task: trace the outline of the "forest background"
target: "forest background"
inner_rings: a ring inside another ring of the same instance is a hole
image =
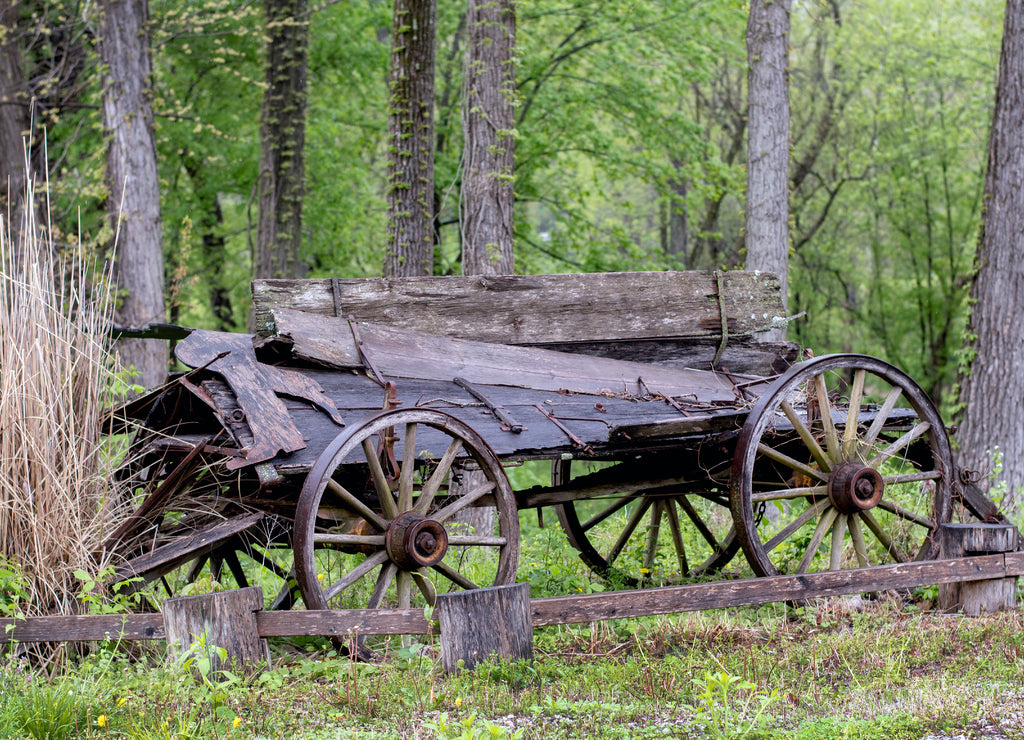
[[[807,312],[791,324],[788,338],[821,352],[854,351],[878,355],[904,368],[948,411],[952,409],[979,224],[1004,4],[996,0],[820,1],[793,2],[790,43],[790,313]],[[518,273],[735,268],[743,267],[748,3],[731,0],[521,0],[516,4],[515,255]],[[168,321],[192,327],[246,331],[258,215],[261,107],[266,86],[267,16],[263,5],[236,0],[151,0],[148,21]],[[353,0],[309,7],[301,264],[306,276],[360,277],[382,275],[387,243],[387,126],[392,4],[381,0]],[[109,255],[114,237],[104,212],[111,194],[105,182],[102,76],[94,6],[72,0],[4,4],[4,56],[17,53],[32,111],[32,166],[40,180],[47,173],[50,217],[63,245]],[[463,149],[461,115],[466,37],[465,2],[438,2],[435,109],[435,275],[460,273],[459,199]]]

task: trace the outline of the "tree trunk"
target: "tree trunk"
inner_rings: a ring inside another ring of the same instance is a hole
[[[746,269],[778,274],[785,294],[788,281],[788,191],[789,169],[789,101],[787,72],[790,17],[790,0],[751,0],[746,38],[749,64],[748,81],[748,98],[749,102],[746,223]],[[786,330],[782,328],[760,335],[763,341],[784,341]]]
[[[21,4],[16,0],[0,0],[0,102],[0,163],[0,212],[10,215],[12,243],[16,248],[21,242],[19,235],[23,231],[25,214],[23,207],[29,164],[26,160],[26,148],[31,146],[31,123],[29,94],[21,60]]]
[[[989,455],[998,445],[1003,464],[1002,478],[1012,496],[1024,485],[1024,378],[1021,374],[1024,358],[1024,266],[1024,145],[1024,0],[1007,0],[1004,31],[990,140],[985,190],[985,212],[977,259],[977,272],[971,288],[972,317],[969,336],[973,337],[970,370],[960,378],[964,417],[957,433],[959,465],[990,474]]]
[[[106,159],[109,194],[107,211],[116,236],[115,277],[121,297],[114,318],[120,326],[137,327],[165,320],[164,273],[161,234],[160,199],[151,103],[151,70],[147,35],[148,9],[145,0],[104,0],[100,4],[101,13],[99,43],[104,72],[103,89],[103,121],[108,141]],[[118,343],[121,363],[137,370],[135,381],[150,389],[165,381],[168,368],[167,346],[163,340],[127,340]]]
[[[516,26],[513,0],[468,0],[467,13],[468,40],[463,111],[464,147],[465,158],[460,207],[463,237],[462,252],[462,270],[465,275],[498,275],[514,273],[513,244],[513,185],[515,77],[514,56]]]
[[[267,49],[266,84],[260,122],[261,158],[259,177],[259,221],[253,270],[255,278],[302,278],[308,269],[300,257],[302,234],[302,210],[304,190],[304,154],[305,116],[307,96],[306,79],[308,40],[307,0],[264,0],[268,36]]]
[[[431,275],[433,271],[433,221],[434,85],[436,18],[436,0],[395,0],[392,36],[392,48],[389,87],[387,218],[388,242],[384,268],[385,276],[394,277]]]

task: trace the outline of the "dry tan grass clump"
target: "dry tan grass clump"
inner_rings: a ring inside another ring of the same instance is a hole
[[[28,585],[29,603],[21,605],[25,614],[74,613],[81,585],[72,573],[77,569],[96,572],[90,551],[96,548],[107,525],[108,472],[100,435],[101,405],[111,386],[112,366],[104,333],[111,308],[110,292],[89,290],[89,266],[81,255],[59,258],[46,231],[35,220],[29,193],[25,233],[13,240],[6,214],[0,215],[0,554],[22,570]]]

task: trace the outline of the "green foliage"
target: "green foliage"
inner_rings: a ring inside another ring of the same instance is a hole
[[[114,565],[108,565],[103,568],[94,576],[84,570],[76,569],[72,575],[82,583],[79,594],[79,601],[84,607],[87,614],[126,614],[133,612],[134,606],[129,595],[124,587],[132,583],[141,582],[141,576],[122,581],[114,582],[115,570]]]
[[[435,721],[429,721],[425,723],[425,727],[433,732],[433,737],[439,740],[446,738],[456,738],[460,740],[497,740],[502,737],[517,740],[524,736],[524,730],[520,729],[510,733],[502,726],[485,719],[478,719],[476,714],[471,714],[460,720],[450,720],[447,713],[442,712]]]
[[[0,556],[0,616],[7,618],[23,616],[22,605],[30,599],[30,585],[28,580],[22,572],[20,567],[10,562],[7,558]],[[8,631],[14,627],[8,626]]]
[[[210,710],[211,719],[215,721],[219,718],[230,721],[236,714],[226,705],[231,688],[241,683],[239,677],[223,667],[227,660],[228,655],[226,649],[209,643],[206,633],[197,636],[194,642],[177,658],[176,665],[183,675],[196,675],[200,680],[199,695]]]
[[[697,704],[696,720],[702,724],[708,737],[719,738],[745,737],[762,728],[762,719],[767,709],[778,697],[778,689],[768,693],[758,691],[754,684],[730,673],[723,669],[716,671],[706,671],[702,679],[693,678],[693,682],[698,691],[695,697]]]

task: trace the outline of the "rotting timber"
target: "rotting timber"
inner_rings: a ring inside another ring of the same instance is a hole
[[[207,565],[217,579],[225,566],[244,587],[256,566],[277,585],[272,608],[404,608],[433,602],[438,591],[514,582],[519,559],[519,511],[552,507],[570,543],[593,571],[614,586],[667,584],[715,574],[742,549],[753,575],[806,573],[935,559],[941,523],[994,516],[994,509],[953,468],[945,427],[930,400],[910,378],[887,363],[862,355],[833,355],[796,363],[793,345],[754,346],[749,336],[781,318],[778,280],[754,273],[625,273],[620,275],[342,281],[265,281],[254,284],[257,336],[194,331],[176,345],[176,357],[191,369],[120,410],[110,430],[135,429],[125,477],[138,490],[136,513],[106,543],[126,559],[118,574],[146,582],[187,564],[192,579]],[[552,483],[513,490],[504,469],[531,460],[551,461]],[[463,522],[467,510],[493,506],[493,522],[478,530]]]

